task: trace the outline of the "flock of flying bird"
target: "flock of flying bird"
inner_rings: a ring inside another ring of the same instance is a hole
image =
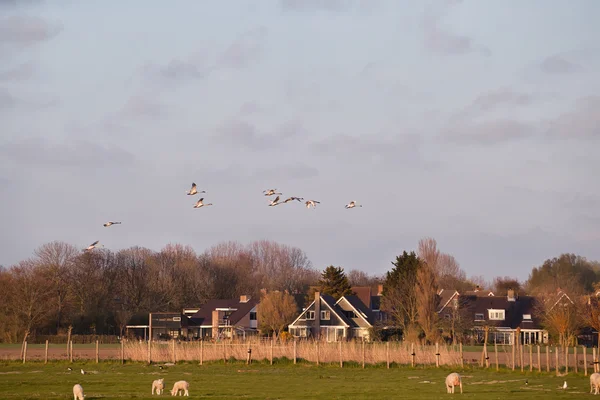
[[[278,195],[272,200],[270,200],[268,206],[275,206],[295,201],[302,202],[305,198],[292,196],[280,202],[280,197],[282,194],[275,189],[263,190],[264,196],[269,196]],[[191,189],[185,193],[188,195],[195,195],[199,193],[206,193],[206,191],[198,191],[196,183],[192,182]],[[204,203],[204,197],[201,197],[193,206],[193,208],[199,208],[214,205],[211,203]],[[317,204],[320,204],[320,201],[312,200],[306,200],[304,203],[307,208],[316,208]],[[357,207],[363,207],[354,201],[352,201],[344,206],[347,209],[351,209]],[[85,251],[92,251],[99,243],[99,239],[83,250]],[[104,227],[109,227],[118,224],[122,222],[110,221],[103,224]]]

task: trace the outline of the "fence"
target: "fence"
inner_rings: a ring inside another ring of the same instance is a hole
[[[390,364],[417,366],[444,366],[463,367],[467,364],[487,368],[499,369],[501,365],[512,370],[547,372],[554,370],[557,375],[583,371],[587,377],[589,367],[595,372],[599,372],[598,351],[594,347],[590,356],[584,346],[565,347],[532,345],[493,346],[492,350],[486,345],[479,351],[463,352],[463,346],[438,345],[428,346],[402,342],[336,342],[330,343],[306,340],[278,341],[254,339],[240,342],[176,342],[122,341],[118,344],[101,344],[99,340],[90,345],[82,344],[74,346],[73,341],[66,344],[51,344],[47,341],[42,345],[28,345],[25,341],[19,351],[8,352],[0,347],[0,358],[27,361],[67,360],[71,362],[79,360],[95,360],[96,364],[101,360],[149,362],[159,363],[184,361],[200,363],[220,361],[243,360],[249,363],[256,361],[266,361],[272,364],[283,358],[290,360],[294,363],[305,362],[317,364],[339,364],[340,368],[347,364],[368,365],[383,364],[390,368]]]

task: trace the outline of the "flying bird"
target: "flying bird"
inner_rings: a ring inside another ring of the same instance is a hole
[[[278,196],[273,200],[271,200],[269,206],[275,206],[279,204],[282,204],[280,203],[279,202],[280,196]]]
[[[314,208],[316,208],[316,204],[320,204],[320,202],[318,201],[313,200],[309,200],[305,202],[306,207],[309,208],[312,206]]]
[[[283,201],[283,203],[287,203],[291,201],[297,200],[299,202],[303,202],[301,201],[305,199],[303,198],[302,198],[291,196],[293,197],[290,197]]]
[[[99,242],[98,240],[94,242],[85,249],[86,251],[90,251],[94,249]]]
[[[345,205],[345,208],[348,209],[358,207],[362,207],[362,205],[357,205],[355,201],[351,201],[349,204]]]
[[[282,195],[282,193],[279,193],[275,191],[278,189],[271,189],[269,190],[264,190],[263,193],[265,193],[265,196],[280,195]]]
[[[194,195],[198,193],[207,193],[204,191],[198,192],[197,189],[197,185],[194,183],[192,183],[191,189],[187,192],[185,193],[188,195]]]
[[[204,206],[209,206],[213,204],[211,203],[204,204],[203,202],[204,198],[200,198],[194,205],[193,208],[200,208]]]
[[[121,224],[121,222],[116,222],[110,221],[108,222],[103,224],[104,227],[109,227],[115,224]]]

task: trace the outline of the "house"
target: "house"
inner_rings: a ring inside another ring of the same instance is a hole
[[[354,295],[342,297],[336,301],[332,296],[317,291],[313,300],[288,327],[288,331],[295,337],[302,338],[311,338],[323,340],[330,342],[358,338],[369,339],[370,330],[375,322],[374,315],[358,296]]]
[[[159,312],[151,313],[149,317],[150,323],[150,336],[153,340],[167,338],[181,338],[185,340],[204,339],[208,338],[219,339],[258,334],[257,316],[256,309],[259,301],[243,294],[240,298],[230,299],[214,299],[199,307],[182,309],[182,312]]]
[[[474,335],[478,342],[483,342],[485,335],[485,327],[489,327],[488,342],[502,344],[514,344],[516,339],[523,344],[548,343],[548,333],[541,326],[534,312],[536,299],[531,296],[518,296],[513,289],[509,289],[506,296],[497,296],[487,293],[482,295],[475,293],[461,294],[456,291],[440,294],[441,299],[438,313],[441,318],[449,319],[453,317],[453,310],[461,306],[472,321]]]

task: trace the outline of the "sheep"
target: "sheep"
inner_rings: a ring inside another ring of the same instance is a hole
[[[453,373],[449,374],[446,378],[445,382],[447,390],[447,393],[454,393],[455,391],[455,386],[459,386],[461,394],[463,393],[461,376],[457,373]]]
[[[164,378],[159,379],[155,380],[154,380],[152,384],[152,394],[153,396],[156,389],[156,394],[160,395],[163,392],[164,388]]]
[[[599,394],[600,388],[600,373],[593,373],[590,377],[590,387],[591,385],[590,393],[594,392],[595,395]]]
[[[176,396],[179,392],[179,396],[180,395],[189,396],[189,383],[185,381],[182,380],[175,383],[172,390],[171,391],[171,396]]]
[[[74,400],[84,400],[85,395],[84,394],[82,386],[80,384],[76,384],[73,386],[73,390]]]

